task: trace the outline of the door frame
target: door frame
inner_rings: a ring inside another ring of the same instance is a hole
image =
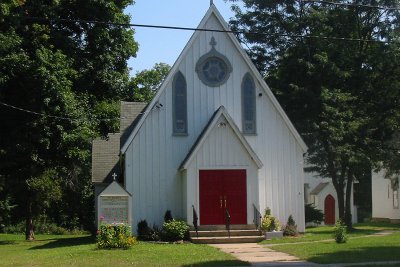
[[[201,219],[200,221],[201,216],[200,205],[200,171],[207,170],[205,171],[209,171],[216,170],[214,171],[223,170],[245,170],[246,188],[246,224],[249,224],[249,204],[249,197],[250,183],[251,183],[249,175],[250,171],[249,170],[249,166],[218,166],[216,167],[210,167],[198,168],[197,171],[196,188],[197,186],[197,197],[196,195],[197,201],[196,209],[198,216],[198,225],[201,225]],[[257,195],[258,197],[258,193],[257,191]]]
[[[324,216],[325,214],[324,223],[326,225],[331,225],[335,224],[336,218],[336,201],[335,197],[331,194],[329,194],[325,196],[324,201]],[[328,209],[329,208],[330,214],[331,212],[333,216],[333,221],[331,224],[327,224],[326,214],[327,214]],[[327,208],[327,202],[329,202],[329,207],[328,206]]]

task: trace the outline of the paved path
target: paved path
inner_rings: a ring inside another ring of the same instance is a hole
[[[235,244],[213,244],[209,245],[219,249],[224,252],[232,255],[242,261],[249,262],[253,266],[259,267],[264,266],[270,267],[275,266],[282,266],[305,267],[312,266],[310,267],[322,266],[327,267],[360,266],[387,265],[389,266],[393,264],[400,264],[400,261],[367,262],[363,263],[348,263],[326,264],[320,264],[304,261],[294,256],[281,252],[275,251],[267,247],[266,244],[262,245],[255,243],[239,243]],[[370,235],[372,236],[380,236],[389,235],[397,231],[384,231]],[[296,244],[317,242],[334,241],[332,240],[321,240],[317,241],[292,243],[284,243],[287,244]],[[273,245],[283,245],[281,244],[275,244]]]
[[[333,237],[332,239],[327,239],[308,241],[298,242],[278,243],[268,244],[263,244],[263,246],[267,247],[271,247],[281,245],[297,245],[315,243],[330,242],[334,241]],[[351,239],[356,239],[368,237],[373,237],[386,236],[399,232],[398,230],[384,230],[375,233],[363,236],[362,236],[351,237]]]
[[[260,245],[256,243],[239,243],[235,244],[215,244],[209,245],[219,249],[224,252],[232,255],[242,261],[247,261],[253,266],[320,266],[317,264],[303,261],[298,258],[288,254],[282,252],[278,252]]]

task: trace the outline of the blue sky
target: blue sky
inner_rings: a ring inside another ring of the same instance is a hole
[[[131,23],[187,27],[197,27],[199,23],[208,9],[210,4],[210,0],[136,0],[134,5],[127,8],[124,12],[131,15]],[[131,69],[131,75],[133,75],[138,71],[152,68],[156,63],[163,62],[172,66],[189,39],[193,32],[188,31],[142,28],[135,28],[135,39],[139,44],[139,50],[136,58],[132,58],[128,61],[128,65]],[[234,14],[230,9],[231,3],[223,0],[214,0],[214,3],[227,22]]]

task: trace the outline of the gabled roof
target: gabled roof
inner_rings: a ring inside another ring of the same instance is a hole
[[[138,122],[141,117],[143,112],[147,105],[147,103],[141,102],[129,102],[121,101],[120,116],[120,125],[121,141],[121,145],[123,145]]]
[[[120,145],[124,143],[134,128],[140,117],[144,108],[146,107],[147,103],[139,102],[121,102],[120,133],[109,133],[107,139],[97,138],[93,140],[92,145],[92,183],[109,183],[113,180],[112,175],[113,173],[120,174],[121,171],[119,163]]]
[[[112,175],[114,172],[118,174],[120,173],[119,159],[120,143],[120,136],[119,132],[114,134],[108,134],[108,139],[104,139],[98,138],[94,139],[92,143],[92,183],[109,183],[113,180]]]
[[[239,129],[236,125],[233,120],[227,112],[224,106],[220,106],[216,112],[213,115],[199,136],[180,166],[179,169],[180,170],[186,169],[211,132],[214,127],[216,127],[218,121],[221,116],[224,117],[228,124],[231,128],[236,136],[258,168],[262,168],[263,164],[262,162],[241,133]]]
[[[99,195],[99,197],[102,196],[127,196],[131,197],[132,195],[121,186],[118,182],[114,180],[111,184],[106,187]]]
[[[287,126],[305,153],[307,150],[307,146],[291,122],[264,80],[245,51],[244,51],[239,42],[233,33],[226,33],[229,37],[237,50],[253,73],[258,82],[260,83],[263,90],[269,98],[274,106],[285,122]],[[135,127],[121,148],[121,152],[124,153],[127,149],[152,109],[156,104],[158,102],[159,98],[173,77],[174,73],[176,73],[181,62],[201,31],[195,31],[176,61],[170,71],[151,103],[149,104],[140,120]],[[230,30],[228,25],[224,20],[222,16],[214,5],[212,4],[196,29],[205,29],[206,22],[210,19],[211,16],[215,16],[218,21],[221,25],[222,29],[226,31]]]
[[[310,195],[318,195],[325,187],[329,185],[329,182],[323,182],[319,184],[310,192]]]

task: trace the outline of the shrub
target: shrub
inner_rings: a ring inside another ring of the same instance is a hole
[[[24,234],[25,232],[25,222],[23,221],[20,222],[16,224],[10,225],[5,225],[3,229],[4,233],[13,234]]]
[[[334,236],[336,243],[346,243],[348,238],[347,234],[347,230],[346,226],[343,222],[343,221],[339,219],[335,224],[334,231]]]
[[[159,227],[158,228],[155,224],[152,229],[150,227],[150,230],[148,238],[149,241],[160,241],[162,236],[162,231]]]
[[[297,226],[291,214],[288,219],[287,223],[283,230],[283,235],[288,236],[297,236],[298,234]]]
[[[172,220],[168,222],[164,222],[163,227],[163,239],[167,241],[174,241],[183,240],[185,236],[189,230],[189,227],[185,221],[178,220],[172,219]]]
[[[69,233],[67,229],[60,227],[53,223],[48,223],[39,221],[34,224],[34,232],[38,234],[49,234],[60,235],[64,235]]]
[[[149,237],[151,230],[151,229],[148,225],[147,221],[146,220],[142,220],[138,222],[137,229],[138,239],[140,240],[147,241]]]
[[[153,228],[149,227],[147,221],[145,220],[141,220],[143,221],[139,221],[137,228],[138,238],[139,240],[146,241],[157,241],[161,240],[161,235],[162,235],[161,231],[158,227],[154,225]]]
[[[86,234],[87,232],[77,229],[70,229],[70,230],[59,226],[54,223],[50,223],[42,220],[37,220],[39,221],[34,221],[34,230],[35,234],[51,234],[55,235],[76,234]],[[15,234],[24,234],[25,232],[25,228],[26,226],[24,221],[22,221],[18,223],[13,225],[8,225],[4,226],[3,231],[4,233]]]
[[[268,207],[265,211],[265,213],[262,219],[261,225],[261,229],[264,231],[268,232],[273,231],[279,231],[281,228],[279,220],[272,216],[269,208]]]
[[[99,249],[108,249],[117,248],[128,249],[137,242],[133,236],[132,238],[131,230],[130,226],[124,225],[123,224],[119,225],[102,224],[99,229],[97,233],[97,245]]]
[[[319,225],[324,219],[324,215],[322,211],[318,209],[314,208],[316,207],[312,205],[314,204],[306,204],[305,207],[305,222],[308,223],[314,223]]]
[[[170,210],[167,210],[164,216],[164,222],[168,222],[173,220],[172,214]]]

